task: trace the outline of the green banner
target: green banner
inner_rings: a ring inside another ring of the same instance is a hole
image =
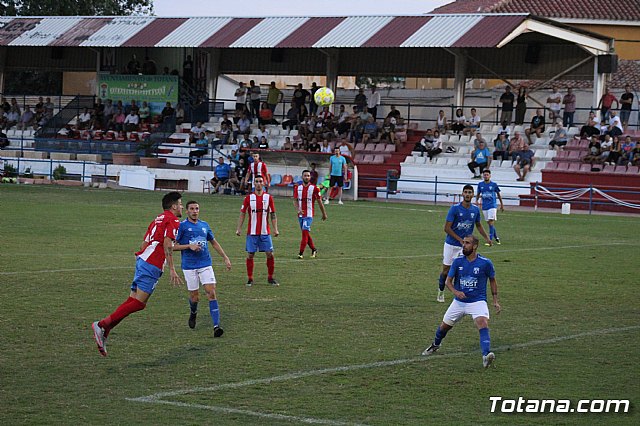
[[[98,96],[104,100],[111,98],[114,102],[120,100],[125,104],[129,104],[131,100],[136,100],[139,106],[144,100],[155,107],[166,104],[166,102],[171,102],[174,109],[178,101],[178,76],[134,75],[122,75],[100,74],[98,78]]]

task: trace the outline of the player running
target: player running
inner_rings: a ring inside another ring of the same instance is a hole
[[[208,241],[223,259],[227,270],[231,270],[231,263],[220,244],[216,239],[208,223],[199,219],[200,207],[197,201],[189,201],[186,205],[187,214],[188,218],[180,223],[173,251],[181,251],[181,264],[189,293],[190,314],[188,324],[191,329],[195,329],[199,297],[199,284],[203,285],[209,301],[209,309],[214,329],[214,337],[221,337],[224,332],[220,325],[220,318],[219,307],[216,292],[216,278],[212,266],[212,260],[208,248]]]
[[[442,271],[439,278],[439,289],[437,297],[438,302],[444,303],[444,295],[445,281],[451,265],[454,258],[458,257],[462,251],[462,242],[465,237],[473,234],[475,224],[480,232],[490,246],[491,242],[482,226],[481,221],[479,208],[471,203],[473,199],[474,191],[473,186],[468,184],[463,187],[463,201],[452,206],[449,210],[444,228],[446,235],[443,251],[443,264]]]
[[[303,184],[299,185],[295,185],[293,193],[294,204],[298,217],[299,223],[302,233],[302,238],[300,244],[300,250],[298,255],[298,259],[303,259],[304,252],[307,244],[312,252],[311,257],[314,258],[317,256],[317,250],[310,234],[314,213],[314,204],[317,200],[322,213],[322,219],[324,222],[327,218],[327,214],[323,204],[319,189],[316,185],[310,183],[311,179],[311,174],[309,170],[304,170],[302,173]]]
[[[454,259],[446,279],[446,285],[455,297],[445,314],[441,325],[437,328],[433,343],[421,354],[426,356],[434,354],[440,347],[442,341],[450,329],[465,315],[471,315],[479,332],[483,364],[484,368],[488,368],[495,359],[495,355],[490,349],[490,335],[488,326],[489,314],[486,291],[487,279],[490,283],[494,306],[497,314],[502,310],[498,298],[498,289],[494,267],[491,261],[477,253],[478,239],[472,235],[463,238],[463,255]]]
[[[105,318],[92,324],[95,340],[99,351],[102,356],[107,356],[106,343],[110,331],[129,315],[133,313],[144,309],[162,274],[165,259],[169,267],[171,283],[175,286],[181,285],[182,281],[175,271],[172,253],[172,248],[179,225],[179,217],[181,217],[183,208],[180,193],[172,192],[165,195],[162,200],[163,213],[157,216],[147,228],[140,251],[135,253],[136,259],[135,275],[130,288],[131,292],[127,300],[123,303],[111,314]]]
[[[481,197],[482,199],[481,207],[483,215],[489,226],[489,238],[492,242],[495,238],[495,242],[499,245],[501,244],[494,225],[494,224],[497,219],[496,197],[500,203],[500,211],[504,213],[504,206],[499,187],[496,183],[491,181],[491,170],[484,170],[482,174],[483,178],[482,182],[478,183],[478,188],[476,198],[476,204]]]
[[[246,247],[247,255],[246,264],[248,280],[246,284],[250,288],[253,284],[254,255],[256,251],[261,251],[266,253],[266,261],[268,273],[268,283],[274,286],[279,286],[278,282],[274,277],[275,260],[273,253],[273,245],[270,233],[269,218],[273,227],[275,238],[279,235],[277,224],[277,218],[273,198],[270,194],[264,192],[264,180],[262,176],[255,176],[254,181],[255,189],[254,193],[246,196],[242,205],[236,231],[236,235],[240,236],[246,213],[249,212],[249,217],[246,241]]]

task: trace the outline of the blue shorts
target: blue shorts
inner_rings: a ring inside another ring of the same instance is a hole
[[[258,251],[263,252],[273,252],[273,245],[272,240],[270,235],[247,235],[246,240],[246,251],[249,253],[254,253]]]
[[[132,292],[138,289],[149,294],[152,294],[162,274],[162,270],[153,265],[150,264],[140,258],[137,258],[134,278],[131,287]]]
[[[313,218],[311,217],[298,217],[301,230],[305,231],[310,231],[313,220]]]

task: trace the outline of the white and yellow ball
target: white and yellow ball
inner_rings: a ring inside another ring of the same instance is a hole
[[[330,106],[334,102],[335,98],[334,92],[330,88],[322,87],[317,90],[314,95],[314,99],[316,104],[323,107],[326,106]]]

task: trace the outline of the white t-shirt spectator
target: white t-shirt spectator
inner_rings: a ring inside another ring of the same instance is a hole
[[[130,113],[125,119],[124,124],[129,124],[138,125],[139,123],[139,116],[136,114],[132,114]]]
[[[87,112],[88,113],[83,113],[79,115],[79,119],[78,117],[80,123],[88,123],[91,119],[91,115]]]
[[[624,131],[619,116],[616,115],[616,116],[611,117],[609,123],[609,129],[612,129],[614,126],[619,128],[622,133]]]
[[[548,104],[548,108],[556,112],[561,110],[562,105],[562,101],[563,95],[559,92],[555,92],[557,93],[551,93],[548,98],[555,100],[558,100],[558,102],[549,102]]]
[[[377,90],[376,92],[370,94],[368,98],[367,99],[367,106],[369,109],[377,107],[380,104],[381,100],[380,94]]]

